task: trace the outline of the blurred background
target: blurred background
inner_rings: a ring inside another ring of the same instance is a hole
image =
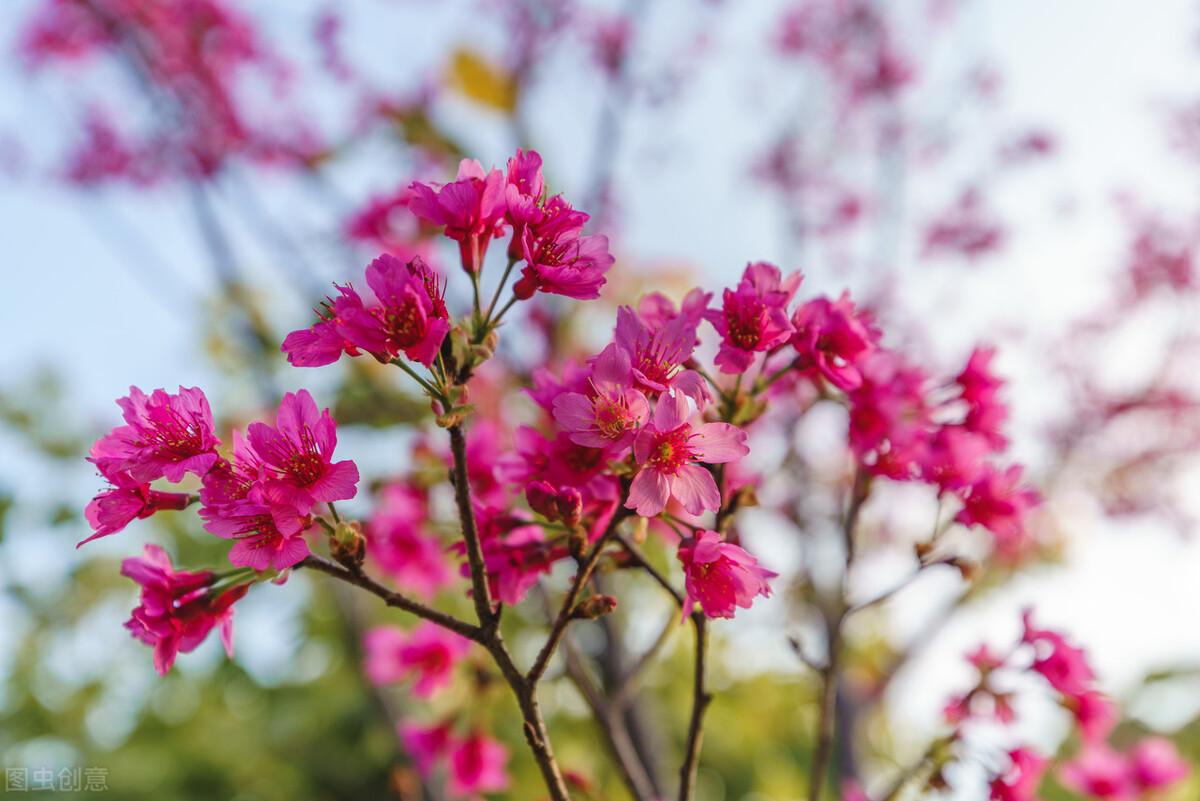
[[[967,587],[958,576],[933,574],[855,623],[848,703],[859,703],[857,770],[867,784],[917,757],[939,730],[947,694],[971,682],[962,654],[980,641],[1011,644],[1026,606],[1085,646],[1105,688],[1125,709],[1120,733],[1163,732],[1200,765],[1200,546],[1196,541],[1200,392],[1195,376],[1200,204],[1200,7],[1189,0],[878,0],[623,0],[617,3],[558,0],[192,0],[8,0],[0,10],[0,230],[9,295],[0,312],[0,755],[4,767],[104,768],[112,796],[131,799],[442,798],[437,787],[421,789],[395,739],[396,721],[430,714],[401,691],[371,688],[359,667],[360,632],[383,612],[303,574],[239,604],[234,661],[211,641],[159,680],[144,649],[121,628],[136,595],[116,567],[145,542],[163,542],[189,566],[221,558],[194,518],[161,515],[77,552],[98,478],[82,456],[118,418],[112,400],[137,387],[203,386],[229,425],[262,415],[280,392],[305,386],[336,411],[343,453],[377,481],[401,472],[423,407],[390,377],[344,364],[318,372],[287,369],[277,347],[333,282],[351,279],[382,249],[452,265],[452,253],[423,235],[400,199],[411,180],[447,180],[462,156],[500,165],[519,146],[540,151],[550,185],[593,214],[592,229],[609,234],[617,261],[601,301],[563,322],[583,350],[606,341],[615,307],[654,287],[677,298],[697,283],[713,291],[735,283],[747,261],[767,260],[805,273],[805,293],[851,293],[878,314],[890,342],[936,373],[951,373],[977,343],[995,345],[1011,411],[1012,451],[1045,497],[1033,546]],[[713,708],[697,796],[704,801],[782,801],[799,797],[813,742],[815,684],[787,641],[806,638],[822,566],[803,529],[765,513],[750,516],[744,532],[751,549],[792,587],[717,629]],[[592,779],[596,798],[623,798],[574,689],[560,681],[543,692],[560,753]],[[930,499],[902,492],[867,516],[884,533],[860,580],[885,587],[901,574],[907,539],[931,518]],[[683,717],[688,638],[677,635],[647,681],[661,706],[649,718]],[[1070,728],[1058,708],[1032,700],[1021,711],[1021,738],[1053,752]],[[183,7],[182,60],[154,60],[155,9]],[[540,797],[519,731],[490,726],[514,751],[512,800]],[[487,721],[511,715],[504,692],[479,675],[458,682]],[[953,798],[984,798],[982,766],[955,774]],[[623,611],[631,639],[654,637]],[[1194,778],[1169,797],[1200,798]],[[1046,800],[1077,797],[1050,780]],[[373,499],[363,492],[351,512],[368,516]],[[820,420],[798,436],[821,442]]]

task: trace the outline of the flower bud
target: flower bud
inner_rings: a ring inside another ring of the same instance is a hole
[[[593,595],[578,603],[572,612],[572,618],[593,620],[611,613],[617,607],[617,599],[610,595]]]
[[[561,516],[556,502],[557,494],[553,487],[546,481],[535,481],[528,484],[525,491],[527,501],[531,509],[551,522],[557,521]]]
[[[522,278],[515,283],[513,287],[513,295],[520,300],[527,300],[533,296],[538,288],[538,282],[535,275],[530,274],[525,274]]]
[[[352,569],[360,568],[365,557],[366,540],[360,523],[356,521],[339,522],[330,537],[330,547],[332,556],[340,563]]]
[[[557,511],[565,525],[574,527],[579,524],[582,516],[582,496],[577,489],[569,487],[558,491],[555,501]]]

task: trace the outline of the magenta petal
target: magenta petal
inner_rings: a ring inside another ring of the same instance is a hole
[[[329,468],[319,480],[311,486],[309,490],[314,500],[318,502],[329,502],[354,498],[357,492],[356,484],[359,480],[359,472],[355,463],[351,460],[345,460],[331,464]]]

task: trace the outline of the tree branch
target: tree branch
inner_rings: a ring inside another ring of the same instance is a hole
[[[476,642],[481,642],[482,633],[480,628],[388,589],[362,572],[355,572],[322,557],[311,554],[296,566],[313,569],[365,590],[379,597],[389,606],[397,608],[430,621]]]
[[[554,622],[547,640],[538,654],[526,677],[527,682],[535,686],[544,673],[553,654],[572,619],[572,615],[581,593],[597,564],[604,548],[616,533],[617,526],[630,514],[623,507],[619,507],[607,525],[606,529],[579,564],[573,581]]]
[[[453,464],[452,479],[470,573],[473,601],[480,626],[486,630],[493,629],[498,625],[499,617],[494,608],[487,579],[483,555],[470,494],[465,439],[461,424],[449,427]]]
[[[684,760],[680,770],[679,801],[692,801],[703,736],[703,726],[704,714],[713,697],[707,692],[705,679],[707,642],[707,622],[703,613],[698,611],[691,615],[696,634],[692,712],[689,726]]]

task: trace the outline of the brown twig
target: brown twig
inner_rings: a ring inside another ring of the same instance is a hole
[[[619,708],[613,700],[607,700],[588,673],[582,656],[569,633],[562,642],[566,674],[579,691],[588,705],[599,728],[605,739],[622,779],[635,801],[653,801],[659,797],[648,771],[641,759]]]
[[[849,577],[856,556],[857,544],[856,530],[859,517],[870,491],[870,476],[859,467],[855,473],[851,494],[842,525],[845,556],[845,567],[842,578],[842,585],[836,601],[837,609],[826,613],[827,659],[820,673],[822,686],[816,745],[811,770],[808,795],[809,801],[820,801],[837,731],[836,705],[839,676],[841,668],[842,630],[848,611],[846,593]]]
[[[365,590],[379,597],[388,605],[426,619],[476,642],[480,642],[482,633],[480,628],[455,617],[432,608],[389,589],[360,571],[352,571],[336,563],[319,556],[310,554],[298,566],[312,569],[334,577]]]
[[[464,540],[472,587],[472,595],[479,624],[485,630],[493,629],[498,625],[499,615],[493,605],[487,580],[483,555],[470,494],[465,438],[461,425],[454,425],[449,428],[449,433],[453,458],[452,481],[455,491],[456,503]]]
[[[693,797],[703,735],[704,714],[714,697],[706,691],[707,621],[703,613],[698,611],[691,615],[696,635],[692,713],[689,725],[684,761],[680,769],[679,801],[690,801]]]
[[[591,576],[605,547],[616,533],[617,527],[630,513],[621,506],[614,514],[603,533],[580,562],[570,588],[552,625],[550,633],[547,639],[526,676],[526,681],[535,686],[544,673],[554,652],[565,633],[580,595]]]

